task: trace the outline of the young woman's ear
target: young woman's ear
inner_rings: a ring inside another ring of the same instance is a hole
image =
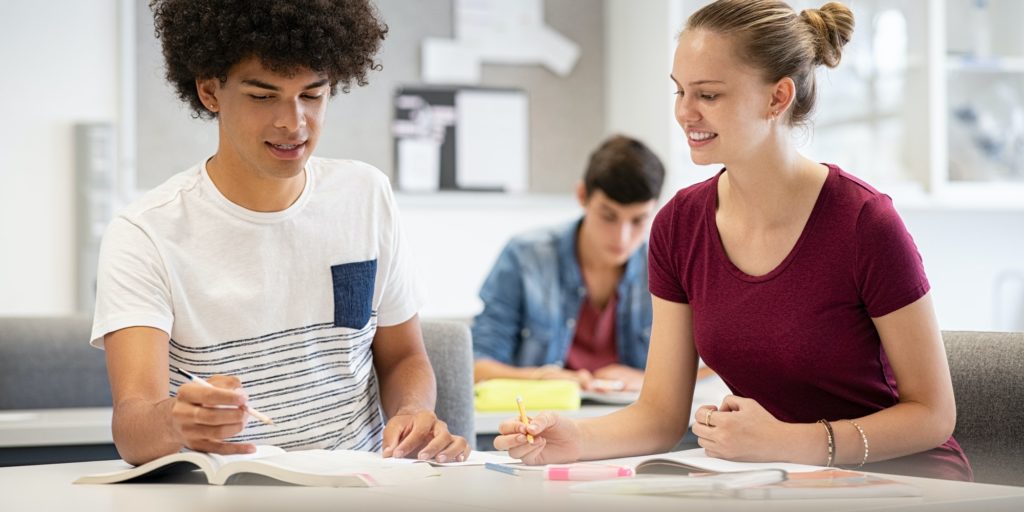
[[[784,77],[777,82],[773,86],[771,98],[769,106],[768,117],[774,120],[775,118],[782,117],[789,108],[795,99],[796,88],[795,83],[790,77]]]

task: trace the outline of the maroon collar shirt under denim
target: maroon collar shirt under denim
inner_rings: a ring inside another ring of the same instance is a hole
[[[735,395],[755,400],[782,422],[814,423],[822,417],[831,421],[863,417],[894,405],[899,401],[898,386],[872,319],[891,313],[922,298],[930,288],[918,250],[894,208],[890,198],[833,165],[806,224],[793,249],[777,267],[765,275],[751,276],[738,269],[727,257],[716,226],[717,184],[724,170],[711,179],[682,190],[660,211],[652,225],[649,257],[651,294],[666,300],[691,305],[695,345],[702,360],[720,375]],[[963,480],[972,479],[970,465],[952,437],[936,449],[890,461],[865,465],[864,470]]]

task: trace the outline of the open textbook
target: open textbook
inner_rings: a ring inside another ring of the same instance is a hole
[[[74,482],[81,484],[103,484],[124,482],[137,479],[187,475],[194,472],[203,475],[207,483],[217,485],[236,483],[283,483],[307,486],[346,487],[365,487],[397,485],[440,474],[434,465],[481,465],[487,462],[509,463],[516,460],[503,455],[483,452],[472,452],[468,461],[445,464],[407,459],[384,459],[378,453],[347,450],[308,450],[287,452],[275,446],[261,445],[254,454],[224,455],[187,451],[168,455],[141,465],[113,472],[83,476]]]
[[[667,453],[640,460],[635,466],[636,474],[661,474],[686,475],[692,473],[722,473],[769,469],[782,470],[788,473],[803,473],[820,471],[830,469],[822,466],[807,465],[776,462],[763,463],[753,462],[736,462],[707,456],[703,448],[693,449]]]
[[[736,462],[708,457],[702,448],[669,453],[639,461],[635,467],[636,477],[587,482],[574,485],[570,489],[580,492],[623,494],[657,494],[687,496],[719,496],[749,499],[807,499],[921,496],[921,491],[914,486],[874,475],[817,466],[783,463],[758,463]]]

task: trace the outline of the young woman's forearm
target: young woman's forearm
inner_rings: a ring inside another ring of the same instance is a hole
[[[688,425],[686,416],[675,418],[668,416],[665,410],[645,401],[640,400],[625,408],[603,417],[578,420],[582,438],[582,452],[581,459],[588,460],[612,458],[666,452],[676,446],[685,433]]]

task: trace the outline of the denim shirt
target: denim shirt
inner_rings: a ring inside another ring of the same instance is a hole
[[[576,255],[576,239],[581,219],[562,227],[537,231],[515,237],[506,245],[481,288],[480,297],[485,305],[483,311],[475,317],[472,330],[475,359],[490,359],[513,366],[528,367],[552,364],[563,366],[575,333],[575,324],[587,292]],[[616,331],[616,345],[619,363],[640,369],[645,369],[652,321],[651,298],[648,288],[647,246],[645,242],[629,259],[617,288]]]

